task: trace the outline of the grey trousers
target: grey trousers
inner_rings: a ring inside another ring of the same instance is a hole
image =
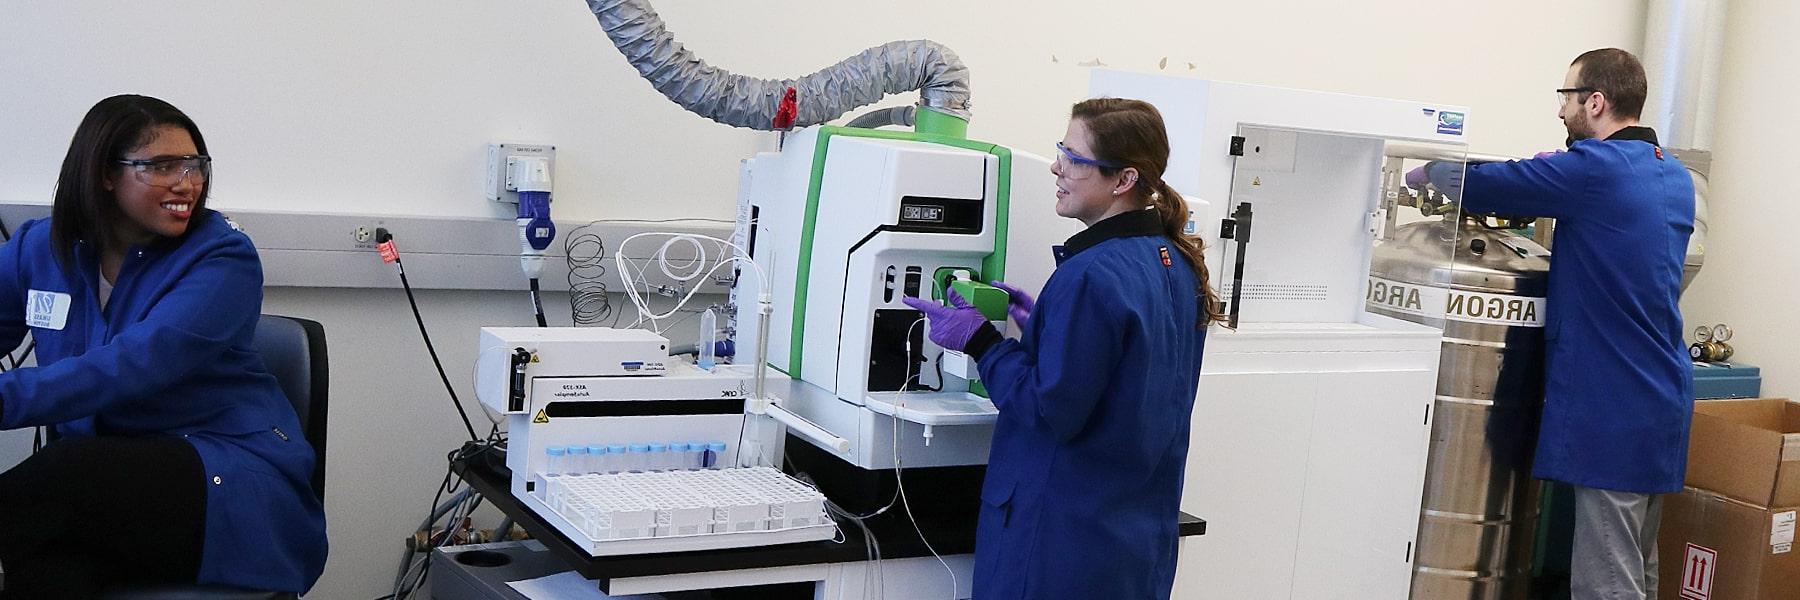
[[[1572,486],[1574,490],[1574,524],[1571,573],[1571,600],[1655,600],[1657,596],[1658,573],[1657,540],[1661,520],[1662,498],[1658,496]]]

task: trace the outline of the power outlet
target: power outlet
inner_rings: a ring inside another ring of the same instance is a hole
[[[493,201],[517,204],[517,187],[511,179],[511,164],[518,159],[527,157],[548,159],[552,175],[555,168],[555,147],[551,145],[502,143],[489,145],[485,187],[487,198]]]
[[[354,242],[351,247],[357,250],[374,250],[377,246],[376,239],[376,233],[379,228],[386,226],[384,219],[375,221],[356,224],[350,232],[350,236]]]

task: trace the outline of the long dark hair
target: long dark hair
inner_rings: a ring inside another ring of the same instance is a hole
[[[126,217],[119,208],[116,195],[105,187],[106,179],[120,168],[116,161],[128,152],[149,143],[155,127],[179,126],[189,133],[199,154],[207,154],[207,147],[199,129],[189,117],[165,101],[141,95],[119,95],[102,100],[90,109],[77,128],[62,166],[54,195],[50,232],[52,246],[59,261],[66,265],[70,262],[75,242],[84,240],[93,245],[97,255],[108,250],[116,241],[114,228]],[[210,179],[197,196],[192,213],[198,214],[204,211]]]
[[[1203,257],[1204,243],[1200,238],[1184,233],[1189,217],[1186,202],[1162,178],[1167,166],[1170,148],[1165,126],[1159,111],[1152,105],[1141,100],[1110,98],[1094,98],[1074,104],[1070,118],[1082,120],[1092,135],[1092,148],[1095,158],[1122,166],[1118,168],[1100,167],[1101,174],[1111,177],[1128,167],[1138,170],[1138,184],[1130,193],[1143,206],[1154,206],[1160,216],[1165,236],[1172,240],[1194,271],[1197,282],[1196,294],[1201,308],[1200,327],[1221,319],[1218,299],[1209,282],[1209,274]]]

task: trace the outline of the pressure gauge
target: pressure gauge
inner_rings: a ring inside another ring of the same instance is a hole
[[[1712,340],[1712,328],[1705,326],[1701,326],[1696,328],[1694,333],[1696,342],[1704,343]]]
[[[1723,323],[1712,327],[1712,337],[1714,341],[1722,342],[1729,341],[1733,335],[1733,330]]]

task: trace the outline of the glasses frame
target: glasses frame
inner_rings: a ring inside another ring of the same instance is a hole
[[[1062,156],[1067,158],[1069,162],[1080,165],[1096,167],[1115,170],[1124,168],[1124,166],[1108,161],[1085,157],[1069,149],[1061,142],[1057,142],[1056,147]]]
[[[197,171],[201,176],[199,184],[203,185],[210,181],[211,157],[207,155],[196,155],[165,156],[142,159],[116,159],[114,163],[134,168],[134,177],[143,184],[158,187],[171,187],[183,181],[189,181],[192,175]],[[199,161],[199,166],[185,168],[174,181],[164,184],[159,184],[150,180],[148,167],[175,161]]]
[[[1585,103],[1588,96],[1590,96],[1595,93],[1603,93],[1602,90],[1596,88],[1582,86],[1584,87],[1560,88],[1554,90],[1558,95],[1558,101],[1560,105],[1566,102],[1564,95],[1574,93],[1587,95],[1578,99],[1579,102]]]

